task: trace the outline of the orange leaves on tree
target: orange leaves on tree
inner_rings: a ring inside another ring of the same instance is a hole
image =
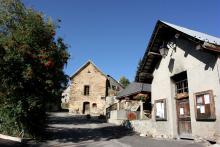
[[[48,60],[48,61],[44,63],[44,66],[47,68],[52,68],[54,65],[54,61],[51,59]]]

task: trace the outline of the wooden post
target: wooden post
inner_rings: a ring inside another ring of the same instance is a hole
[[[120,110],[120,101],[118,101],[117,104],[117,110]]]
[[[143,102],[144,101],[140,100],[140,118],[142,121],[143,117],[143,113],[144,115],[143,108]]]

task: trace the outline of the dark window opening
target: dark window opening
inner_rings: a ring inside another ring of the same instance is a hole
[[[95,103],[93,103],[92,106],[93,108],[97,108],[97,104]]]
[[[188,83],[187,74],[186,71],[182,72],[173,76],[173,77],[170,78],[173,79],[175,83],[176,94],[179,94],[188,93]]]
[[[176,82],[176,92],[177,94],[184,93],[188,93],[188,81],[189,80],[186,79]]]
[[[89,91],[90,87],[87,85],[85,85],[84,88],[84,95],[89,95]]]
[[[116,86],[112,85],[112,90],[116,90]]]

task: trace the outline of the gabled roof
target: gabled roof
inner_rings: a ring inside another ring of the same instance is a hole
[[[120,89],[124,89],[124,88],[119,82],[109,75],[107,75],[108,79],[110,83],[110,85],[115,85],[120,87]]]
[[[163,21],[158,20],[156,24],[152,34],[146,50],[143,59],[142,57],[142,62],[138,70],[140,72],[136,74],[137,83],[138,82],[151,83],[153,78],[152,74],[155,68],[156,64],[160,61],[161,57],[159,50],[160,47],[163,43],[168,41],[173,38],[180,38],[187,39],[195,43],[198,47],[198,49],[205,50],[214,53],[220,53],[220,38],[216,37],[203,33],[186,28],[176,25]]]
[[[97,70],[104,76],[107,78],[107,77],[95,64],[90,60],[88,60],[85,64],[76,71],[70,78],[71,80],[73,78],[78,74],[90,64],[92,64],[96,69]]]
[[[109,80],[109,81],[114,83],[114,85],[120,86],[121,89],[123,89],[123,87],[119,82],[109,75],[104,74],[91,60],[88,60],[85,64],[76,71],[70,78],[71,79],[75,77],[77,75],[90,64],[92,64],[96,69],[98,71],[105,77],[107,77],[105,78]]]
[[[135,94],[139,94],[137,93],[143,92],[150,93],[151,91],[151,85],[149,84],[134,82],[132,82],[132,83],[128,85],[125,89],[120,92],[119,93],[117,97],[115,98],[119,99],[123,97],[125,97]]]

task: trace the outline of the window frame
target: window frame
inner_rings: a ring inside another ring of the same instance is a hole
[[[216,120],[216,116],[215,105],[213,91],[211,90],[206,90],[208,91],[203,91],[195,93],[194,94],[194,103],[195,117],[196,121],[214,121]],[[205,94],[209,94],[210,108],[210,116],[208,117],[204,115],[205,116],[198,116],[197,105],[198,107],[200,106],[201,108],[201,105],[205,107],[206,108],[204,101],[204,95],[207,95]],[[198,105],[197,101],[197,97],[199,96],[202,96],[202,101],[204,102],[200,105]]]
[[[159,99],[154,101],[154,105],[155,107],[154,106],[155,110],[155,120],[158,121],[167,121],[167,105],[165,97],[164,99]],[[164,111],[163,109],[164,113],[164,117],[162,118],[158,118],[157,115],[157,108],[156,104],[159,103],[164,103]]]
[[[177,94],[188,93],[188,79],[186,78],[187,79],[180,80],[175,82],[176,95]],[[183,92],[178,92],[181,91]],[[178,87],[179,85],[179,89]]]
[[[88,85],[84,85],[84,96],[89,96],[90,92],[90,86]],[[88,92],[87,90],[88,87]]]

